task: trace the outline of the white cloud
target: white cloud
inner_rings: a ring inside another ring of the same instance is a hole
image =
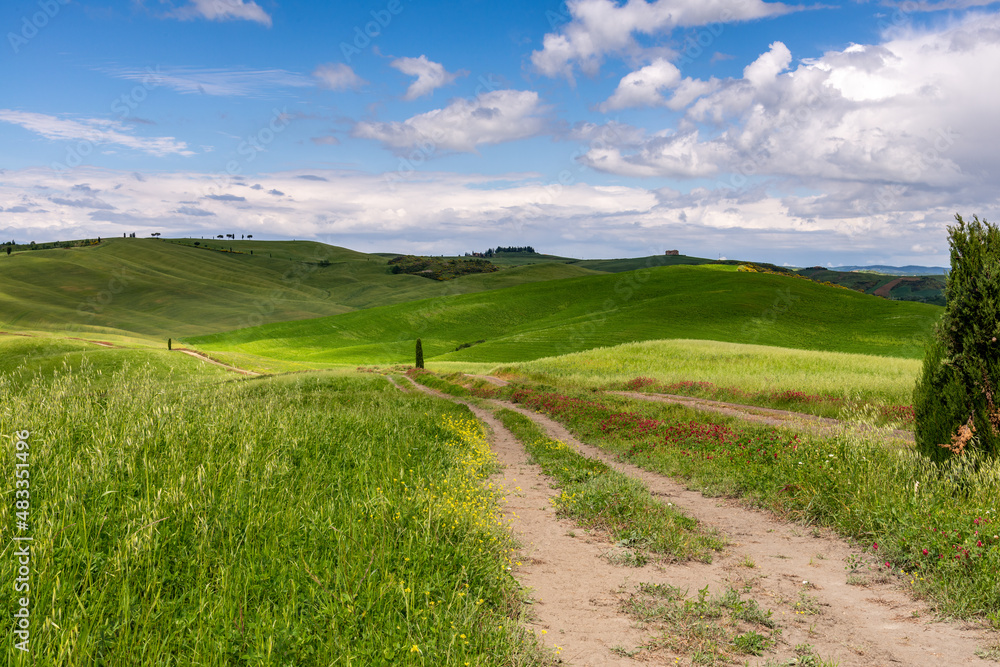
[[[689,255],[714,257],[721,253],[740,258],[808,265],[833,260],[839,264],[946,262],[945,228],[955,211],[976,211],[991,218],[1000,207],[995,194],[988,200],[973,200],[968,192],[942,192],[922,199],[920,190],[901,194],[896,214],[872,215],[836,207],[816,196],[775,197],[760,188],[743,191],[697,188],[685,194],[674,190],[575,183],[565,186],[528,174],[458,174],[427,171],[408,176],[371,174],[358,171],[318,170],[257,174],[252,181],[224,185],[204,173],[150,173],[141,181],[124,172],[84,167],[69,173],[37,168],[5,172],[0,187],[0,228],[3,238],[43,240],[119,236],[124,232],[207,235],[236,230],[262,238],[314,238],[338,245],[379,252],[391,250],[435,254],[484,249],[504,239],[511,244],[530,244],[543,251],[572,256],[603,257],[661,254],[664,249],[677,248]],[[100,192],[100,200],[81,195],[80,183]]]
[[[773,82],[779,74],[788,68],[792,58],[790,51],[782,42],[775,42],[770,45],[769,51],[760,56],[744,69],[744,79],[754,86],[759,88]]]
[[[683,109],[699,98],[718,89],[721,83],[715,78],[705,81],[688,77],[682,79],[680,72],[673,64],[662,58],[658,58],[648,65],[623,77],[611,97],[597,108],[603,112],[635,107],[647,107],[664,106],[673,110]],[[671,97],[665,97],[665,92],[672,89]]]
[[[368,83],[360,78],[349,65],[342,63],[331,63],[318,66],[313,73],[314,77],[319,80],[319,86],[332,90],[356,89]]]
[[[497,90],[480,94],[475,99],[457,99],[443,109],[436,109],[400,122],[358,122],[354,129],[354,136],[378,140],[388,147],[396,149],[424,147],[428,156],[438,150],[472,152],[480,145],[501,143],[537,135],[544,129],[543,110],[536,91]]]
[[[18,125],[51,140],[64,141],[83,141],[93,145],[116,144],[158,157],[175,154],[186,156],[194,155],[185,142],[177,140],[172,137],[141,137],[128,133],[133,129],[118,121],[103,119],[84,118],[76,120],[57,117],[38,113],[0,109],[0,121]]]
[[[630,0],[621,6],[610,0],[570,0],[567,4],[572,20],[558,32],[546,34],[543,39],[543,48],[532,53],[531,59],[537,70],[548,77],[565,76],[572,80],[575,65],[590,75],[596,74],[605,55],[611,53],[635,53],[641,50],[633,37],[636,33],[648,35],[668,34],[675,28],[744,21],[785,14],[802,9],[777,2],[763,2],[759,0],[716,0],[709,2],[702,0]]]
[[[661,57],[648,65],[623,77],[612,96],[598,107],[601,111],[618,110],[631,107],[658,106],[666,103],[661,92],[679,84],[681,80],[681,74],[677,67]]]
[[[702,178],[711,175],[735,187],[764,178],[780,179],[790,187],[810,187],[829,192],[845,189],[844,183],[932,188],[993,188],[988,175],[1000,172],[1000,158],[993,149],[1000,137],[994,110],[1000,107],[1000,90],[993,84],[1000,79],[1000,15],[972,15],[937,30],[895,32],[878,45],[853,45],[801,63],[786,72],[793,58],[780,41],[745,68],[743,78],[701,83],[712,90],[687,106],[684,119],[675,129],[651,134],[642,146],[631,148],[608,147],[590,152],[582,161],[597,169],[619,174]]]
[[[140,82],[150,90],[160,86],[165,86],[183,94],[200,94],[216,96],[236,96],[259,97],[271,94],[276,88],[313,86],[315,82],[306,75],[281,69],[267,69],[261,70],[181,67],[165,68],[159,66],[155,69],[122,68],[105,68],[100,71],[118,78]]]
[[[247,20],[271,27],[272,19],[261,7],[251,0],[249,2],[245,0],[191,0],[190,4],[175,10],[172,15],[185,20],[200,18],[216,21],[239,20]]]
[[[408,57],[395,59],[390,66],[409,76],[416,76],[417,80],[410,85],[404,97],[405,100],[413,100],[431,93],[437,88],[450,84],[459,76],[467,74],[464,70],[449,74],[441,64],[428,60],[424,54],[416,58]]]

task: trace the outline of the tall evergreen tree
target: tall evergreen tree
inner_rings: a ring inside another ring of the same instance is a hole
[[[964,221],[960,215],[956,215],[957,224],[948,228],[951,251],[951,268],[946,285],[946,309],[924,361],[923,373],[914,390],[915,434],[918,448],[931,458],[940,459],[972,449],[994,456],[1000,452],[1000,398],[997,394],[1000,379],[1000,228],[974,216],[971,221]]]
[[[415,353],[416,357],[415,364],[416,368],[424,369],[424,363],[422,347],[421,339],[419,337],[416,341]]]

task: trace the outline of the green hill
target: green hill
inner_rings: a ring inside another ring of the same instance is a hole
[[[946,275],[911,275],[899,274],[893,275],[868,271],[839,271],[817,266],[796,270],[800,274],[818,282],[827,281],[845,286],[865,293],[892,299],[915,301],[943,306],[945,302]]]
[[[441,361],[501,362],[532,359],[635,341],[677,338],[699,339],[903,357],[920,357],[923,343],[942,309],[924,304],[889,301],[792,277],[738,272],[734,266],[666,266],[644,271],[589,276],[522,285],[488,293],[448,296],[305,321],[272,324],[221,334],[192,338],[188,342],[207,350],[244,353],[310,362],[341,363],[375,363],[412,362],[414,340],[421,336],[425,358]],[[458,350],[464,343],[476,343]]]
[[[20,251],[0,258],[0,327],[25,330],[66,330],[105,334],[126,332],[159,338],[188,336],[229,330],[263,323],[321,317],[373,306],[493,289],[521,283],[591,274],[588,270],[561,264],[542,264],[439,282],[416,276],[391,274],[386,258],[313,242],[233,241],[218,239],[107,239],[96,245]]]

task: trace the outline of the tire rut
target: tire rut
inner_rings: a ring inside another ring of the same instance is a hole
[[[624,462],[598,448],[580,442],[565,427],[546,416],[508,402],[497,402],[534,420],[552,438],[575,447],[581,454],[597,459],[645,483],[653,494],[667,500],[705,525],[717,528],[731,540],[728,548],[711,564],[699,569],[685,564],[667,566],[665,572],[670,583],[693,590],[709,584],[710,589],[749,586],[762,607],[772,609],[783,630],[781,656],[798,644],[811,644],[821,657],[838,661],[842,667],[886,665],[928,666],[989,663],[975,654],[981,644],[995,644],[1000,635],[974,623],[934,621],[934,612],[924,601],[916,600],[898,584],[873,583],[863,586],[846,584],[847,558],[860,550],[827,529],[810,528],[780,520],[767,511],[750,509],[733,499],[707,497],[668,478]],[[818,614],[796,614],[803,602]]]

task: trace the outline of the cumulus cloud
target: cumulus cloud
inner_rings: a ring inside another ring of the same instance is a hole
[[[615,110],[634,107],[655,106],[665,103],[661,91],[676,86],[681,80],[681,75],[679,69],[668,61],[660,58],[648,65],[623,77],[612,96],[599,107],[601,111]]]
[[[463,76],[467,74],[465,70],[453,73],[447,72],[442,64],[428,60],[424,54],[416,58],[409,57],[399,58],[390,63],[390,66],[409,76],[416,76],[417,80],[410,85],[403,99],[412,100],[431,93],[437,88],[450,84],[459,76]]]
[[[611,97],[597,107],[600,111],[605,112],[635,107],[649,107],[664,106],[673,110],[683,109],[688,106],[695,100],[717,89],[720,84],[716,78],[705,81],[689,78],[682,78],[678,68],[664,58],[658,58],[648,65],[623,77]],[[671,95],[667,97],[666,92],[671,90]]]
[[[272,19],[261,7],[251,0],[191,0],[190,4],[177,9],[170,15],[185,20],[191,20],[201,18],[214,21],[247,20],[271,27]]]
[[[342,90],[359,88],[367,83],[357,75],[349,65],[342,63],[331,63],[318,66],[312,75],[318,80],[320,86],[324,88],[337,91]]]
[[[176,140],[172,137],[142,137],[131,134],[132,129],[115,120],[92,118],[68,119],[39,113],[0,109],[0,121],[17,125],[51,140],[85,142],[94,145],[115,144],[159,157],[170,155],[194,155],[185,142]]]
[[[997,133],[993,110],[1000,105],[1000,95],[993,83],[1000,78],[1000,16],[973,15],[937,30],[894,32],[882,44],[852,46],[792,65],[792,53],[779,41],[744,69],[743,78],[703,83],[713,90],[689,104],[679,125],[650,135],[638,148],[609,146],[590,152],[581,160],[593,168],[617,174],[698,178],[713,176],[734,187],[765,178],[781,179],[791,187],[808,186],[843,191],[845,182],[864,184],[867,190],[890,183],[899,188],[963,188],[975,183],[988,188],[987,175],[1000,169],[993,147]],[[900,196],[878,194],[878,208]],[[969,98],[969,91],[977,91],[974,103]]]
[[[751,20],[781,15],[803,9],[778,2],[763,2],[759,0],[716,0],[712,2],[701,0],[631,0],[620,6],[612,0],[570,0],[567,5],[572,20],[557,32],[546,34],[543,39],[543,48],[532,53],[531,60],[537,70],[548,77],[565,76],[572,80],[574,67],[579,66],[586,74],[595,75],[606,54],[637,53],[641,50],[634,38],[635,34],[651,35],[668,34],[676,28]]]
[[[780,73],[787,69],[792,59],[791,52],[782,42],[775,42],[770,45],[769,51],[760,56],[743,70],[744,80],[759,89],[773,82]]]
[[[472,99],[457,99],[446,107],[415,116],[401,122],[360,122],[355,125],[353,136],[377,140],[392,149],[406,149],[421,146],[430,154],[438,150],[472,152],[481,144],[496,144],[537,135],[544,129],[543,108],[535,91],[498,90],[483,93]]]

